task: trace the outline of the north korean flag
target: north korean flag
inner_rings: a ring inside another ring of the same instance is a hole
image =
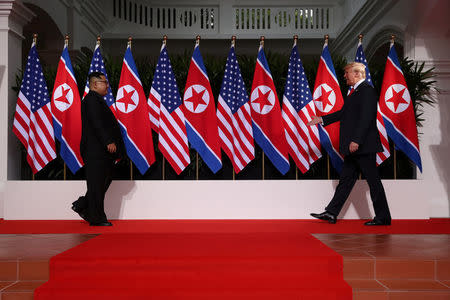
[[[417,166],[422,173],[421,159],[418,140],[418,136],[414,110],[410,95],[401,68],[393,43],[391,43],[390,50],[387,59],[379,103],[380,109],[386,128],[387,133],[394,142],[396,147],[405,153]]]
[[[283,125],[280,106],[273,80],[271,74],[264,52],[262,44],[259,48],[250,98],[252,110],[252,124],[254,139],[281,174],[286,174],[289,169],[288,149]]]
[[[146,98],[131,51],[130,44],[126,50],[123,62],[118,90],[116,98],[116,114],[121,130],[124,142],[128,155],[141,173],[144,174],[155,160],[155,157],[150,124],[148,107]]]
[[[344,103],[340,88],[329,50],[327,42],[325,42],[319,63],[313,94],[313,98],[316,108],[316,112],[318,116],[326,115],[332,113],[341,109]],[[339,132],[340,122],[336,122],[324,127],[321,125],[318,126],[320,139],[322,145],[327,152],[334,168],[340,173],[342,168],[343,158],[339,152]]]
[[[69,55],[67,44],[65,44],[58,66],[54,87],[51,100],[51,108],[52,112],[55,137],[60,141],[60,155],[71,171],[74,175],[83,165],[83,161],[80,152],[81,130],[81,104],[80,95],[74,74]]]
[[[210,84],[199,48],[198,42],[194,49],[189,69],[184,94],[184,112],[186,119],[186,128],[188,140],[192,146],[196,150],[214,174],[222,167],[219,136],[214,98]]]

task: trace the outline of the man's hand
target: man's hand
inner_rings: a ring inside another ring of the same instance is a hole
[[[321,123],[322,123],[322,118],[317,116],[313,116],[311,122],[310,120],[307,124],[306,122],[306,125],[311,126]]]
[[[355,143],[356,142],[351,142],[349,146],[349,149],[350,153],[353,153],[357,151],[359,147],[359,144]]]
[[[107,151],[110,153],[115,153],[117,149],[116,150],[116,145],[115,143],[111,143],[107,145]]]

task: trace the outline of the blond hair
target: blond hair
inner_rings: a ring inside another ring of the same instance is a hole
[[[351,70],[352,72],[361,74],[361,78],[365,79],[366,77],[365,69],[365,65],[363,63],[355,62],[350,62],[352,63],[348,63],[344,68],[344,70],[352,69]]]

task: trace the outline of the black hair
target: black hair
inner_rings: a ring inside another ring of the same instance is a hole
[[[92,82],[93,78],[99,79],[101,80],[102,79],[101,76],[105,76],[106,77],[104,73],[100,72],[93,72],[88,75],[89,84],[91,84],[91,80]]]

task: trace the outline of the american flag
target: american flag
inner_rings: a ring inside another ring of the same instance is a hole
[[[283,96],[283,106],[282,113],[284,126],[286,137],[289,147],[288,149],[289,153],[294,160],[298,168],[304,173],[309,170],[311,164],[321,157],[319,132],[317,126],[307,126],[306,123],[311,120],[312,116],[316,115],[315,106],[312,100],[312,96],[296,44],[294,44],[289,61],[288,71],[284,95]]]
[[[185,122],[185,118],[181,108],[182,103],[173,71],[165,44],[163,44],[158,61],[148,99],[149,113],[152,128],[159,134],[159,142],[158,147],[178,175],[190,164],[189,150]]]
[[[105,74],[106,80],[109,82],[104,63],[101,53],[100,48],[101,47],[97,44],[94,50],[93,58],[92,59],[89,70],[88,74],[90,74],[94,72],[100,72],[104,74]],[[111,89],[109,85],[108,86],[108,92],[103,98],[114,114],[116,113],[115,104],[115,100]],[[89,91],[89,79],[87,79],[87,80],[83,96],[83,100]]]
[[[254,159],[254,151],[253,134],[251,120],[249,100],[244,84],[235,53],[234,45],[232,45],[228,55],[224,76],[220,92],[217,113],[219,132],[222,148],[232,162],[235,172],[239,173],[250,161]]]
[[[378,152],[376,156],[377,165],[379,165],[383,162],[390,156],[389,143],[387,134],[383,119],[381,114],[379,105],[378,104],[377,115],[377,127],[379,131],[381,141],[383,149],[383,152]],[[365,55],[363,51],[363,47],[361,41],[359,41],[356,53],[355,61],[361,63],[365,64],[366,80],[373,88],[373,84]]]
[[[46,84],[36,49],[35,43],[33,43],[30,50],[27,63],[22,82],[17,101],[13,125],[13,131],[27,150],[27,160],[34,174],[38,172],[52,160],[56,157],[54,134],[52,119],[50,100]]]

